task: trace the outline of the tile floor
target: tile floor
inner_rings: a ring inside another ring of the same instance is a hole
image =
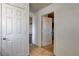
[[[45,46],[41,48],[41,47],[36,46],[32,46],[30,49],[30,56],[53,56],[53,45],[51,44],[52,45]]]

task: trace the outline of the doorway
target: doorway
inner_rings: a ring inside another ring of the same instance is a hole
[[[41,25],[41,47],[46,49],[48,51],[52,53],[53,56],[54,54],[54,12],[50,13],[47,14],[42,16]]]
[[[29,17],[29,38],[30,48],[32,45],[32,17]]]
[[[29,55],[31,56],[34,46],[33,41],[33,17],[31,16],[29,16]]]

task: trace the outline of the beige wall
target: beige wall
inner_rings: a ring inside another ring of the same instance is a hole
[[[1,55],[1,3],[0,5],[0,57]]]
[[[79,4],[62,4],[62,7],[60,9],[56,10],[55,11],[55,22],[54,20],[55,24],[55,54],[58,55],[79,55],[79,51],[78,53],[79,49],[79,46],[78,48],[79,42],[79,32],[78,34],[79,30],[79,25],[78,27],[79,23],[79,15],[78,17],[79,13],[79,6],[78,8]]]

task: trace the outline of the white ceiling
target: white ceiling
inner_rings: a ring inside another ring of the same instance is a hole
[[[30,11],[32,12],[36,12],[45,7],[51,4],[52,3],[30,3]]]
[[[31,3],[29,4],[30,8],[31,13],[32,12],[36,12],[45,7],[51,4],[52,3]],[[8,3],[8,4],[18,7],[25,8],[27,4],[28,3]]]

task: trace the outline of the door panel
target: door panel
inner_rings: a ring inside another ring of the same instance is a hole
[[[49,36],[48,44],[52,44],[52,18],[48,18],[49,22],[48,23],[49,27],[48,25],[48,30],[49,34],[48,32]]]
[[[26,14],[27,16],[26,11],[25,9],[15,7],[10,5],[4,4],[2,4],[2,11],[3,9],[2,14],[2,38],[6,38],[6,40],[2,40],[2,55],[9,56],[15,56],[13,55],[18,56],[22,55],[20,56],[28,54],[26,50],[29,46],[25,46],[29,44],[27,42],[30,40],[27,40],[26,34],[27,36],[27,31],[26,28],[27,28],[26,24],[27,26],[26,22],[27,24],[26,19]]]
[[[43,22],[42,27],[42,35],[43,33],[42,39],[43,37],[42,41],[42,45],[45,46],[49,44],[52,44],[52,18],[44,17],[43,16],[43,20],[42,24]]]
[[[42,45],[45,46],[47,45],[48,41],[48,21],[47,17],[43,17],[43,36]]]

